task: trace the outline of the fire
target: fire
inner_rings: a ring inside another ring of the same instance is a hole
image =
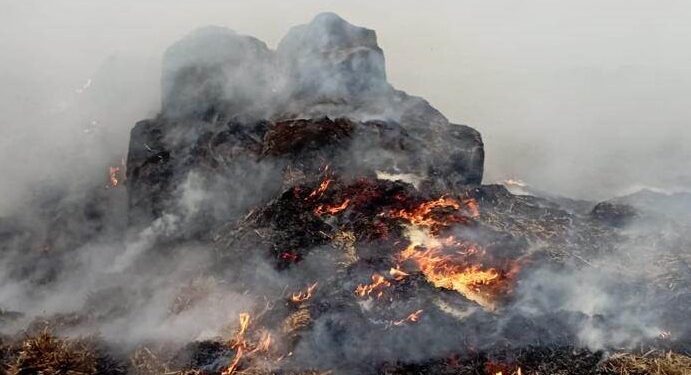
[[[390,276],[394,278],[394,280],[399,281],[403,280],[404,279],[409,276],[409,274],[401,270],[399,265],[395,265],[397,266],[391,268],[389,272]]]
[[[250,315],[247,313],[240,313],[239,316],[240,327],[238,332],[235,337],[235,341],[237,344],[235,345],[244,345],[244,336],[247,331],[250,321]]]
[[[499,271],[493,268],[484,268],[476,264],[469,264],[461,251],[454,254],[444,254],[441,247],[433,247],[427,248],[416,244],[412,244],[400,253],[401,261],[413,261],[421,273],[425,276],[426,280],[436,287],[457,291],[469,299],[489,309],[494,309],[494,296],[491,290],[493,286],[500,284],[503,280]]]
[[[349,197],[340,204],[332,205],[319,205],[315,208],[314,212],[318,217],[325,214],[334,215],[341,212],[347,208],[351,201]]]
[[[471,218],[478,218],[480,215],[478,202],[474,199],[470,198],[463,200],[465,207],[465,208],[469,213]]]
[[[511,373],[511,375],[522,375],[522,370],[519,366],[516,371]],[[503,375],[503,371],[497,371],[499,372],[495,372],[495,375]]]
[[[328,188],[332,180],[328,178],[324,178],[326,179],[323,179],[318,188],[313,191],[308,195],[308,199],[313,198],[319,198]]]
[[[118,166],[110,166],[109,169],[108,174],[109,186],[112,187],[116,187],[119,185],[120,181],[121,168]]]
[[[421,309],[412,313],[405,318],[397,321],[393,321],[393,325],[398,326],[405,324],[406,322],[415,323],[419,321],[422,313],[424,311]]]
[[[105,187],[113,188],[119,186],[124,179],[124,172],[126,165],[123,157],[119,166],[115,165],[116,166],[108,166],[108,185]]]
[[[319,283],[316,282],[310,285],[309,285],[305,291],[299,291],[295,293],[292,294],[291,299],[292,302],[299,303],[304,302],[308,300],[312,297],[313,293]]]
[[[328,188],[332,181],[332,180],[329,176],[328,164],[323,170],[324,176],[319,186],[308,195],[307,200],[312,199],[317,199],[321,197]]]
[[[279,258],[284,261],[292,263],[297,262],[299,259],[299,255],[293,252],[289,251],[285,251],[281,253],[280,252]]]
[[[235,356],[233,360],[229,366],[222,372],[222,375],[232,375],[236,371],[240,361],[244,354],[244,350],[247,348],[248,344],[245,339],[245,335],[249,326],[250,320],[250,315],[247,313],[239,313],[239,327],[238,331],[230,343],[231,348],[236,350]]]
[[[258,341],[254,344],[246,338],[250,324],[251,319],[249,313],[239,313],[239,325],[238,330],[234,336],[230,341],[229,346],[235,350],[235,356],[228,366],[221,374],[224,375],[232,375],[236,372],[243,357],[257,353],[267,353],[269,350],[272,343],[272,335],[267,331],[263,331]]]
[[[405,209],[395,210],[388,213],[389,217],[404,219],[414,226],[424,228],[428,228],[433,232],[437,232],[440,228],[447,227],[454,223],[464,223],[468,222],[469,218],[476,218],[480,216],[479,207],[476,200],[470,198],[459,201],[453,198],[444,196],[435,200],[424,202],[411,209]],[[462,215],[459,211],[464,211]]]
[[[251,354],[259,352],[268,352],[271,344],[272,342],[271,334],[268,332],[264,332],[261,338],[256,346],[254,350],[253,350],[248,354]]]
[[[436,287],[457,291],[469,299],[488,309],[494,309],[497,298],[506,286],[508,279],[507,273],[503,273],[495,268],[483,266],[481,256],[485,255],[484,250],[473,244],[458,240],[451,236],[444,238],[437,238],[437,231],[454,223],[462,222],[468,217],[457,213],[461,210],[466,211],[469,217],[479,217],[479,208],[475,199],[466,199],[461,202],[449,197],[442,197],[435,200],[424,202],[411,210],[401,210],[391,213],[391,216],[407,220],[410,224],[407,230],[407,235],[411,242],[409,246],[399,253],[398,260],[401,264],[413,264],[417,270],[425,276],[426,280]],[[397,266],[389,272],[397,280],[408,275]],[[444,212],[435,212],[442,208]]]
[[[355,291],[355,294],[360,297],[365,297],[371,294],[376,291],[375,296],[379,299],[383,294],[383,290],[391,286],[391,284],[386,278],[376,273],[371,276],[372,280],[372,284],[359,284]]]
[[[240,347],[236,349],[236,353],[234,358],[230,365],[220,374],[224,375],[230,375],[234,374],[238,367],[239,363],[243,356],[243,351],[242,347]]]
[[[417,207],[411,210],[407,210],[403,209],[391,212],[390,216],[404,219],[408,221],[413,225],[423,227],[430,227],[447,224],[448,222],[441,221],[433,215],[435,209],[446,208],[457,210],[461,208],[461,204],[453,198],[446,197],[442,197],[432,201],[424,202]]]

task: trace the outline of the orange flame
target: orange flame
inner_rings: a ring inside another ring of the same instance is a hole
[[[497,298],[507,285],[510,273],[503,273],[494,268],[484,266],[474,258],[484,255],[485,251],[472,244],[457,240],[453,237],[439,238],[435,236],[439,229],[466,220],[470,217],[479,217],[479,206],[473,198],[464,199],[461,203],[453,198],[442,197],[435,200],[424,202],[411,210],[400,210],[390,213],[391,216],[407,220],[411,225],[407,233],[412,243],[399,254],[399,262],[412,262],[428,281],[436,287],[457,291],[469,299],[488,309],[494,309]],[[462,208],[466,215],[448,211],[460,211]],[[451,248],[459,249],[452,254],[447,251]],[[395,277],[396,271],[392,270],[391,275]],[[434,211],[438,209],[445,209],[445,211]]]
[[[522,370],[519,366],[516,371],[517,372],[512,372],[512,374],[510,375],[522,375]],[[497,371],[499,372],[495,372],[495,375],[503,375],[503,371]]]
[[[108,174],[109,184],[110,187],[116,187],[119,185],[120,181],[120,176],[121,168],[117,166],[111,166],[110,165]]]
[[[407,210],[403,209],[391,212],[390,216],[404,219],[408,221],[413,225],[423,227],[432,227],[434,226],[447,224],[449,223],[434,217],[433,214],[434,210],[440,208],[451,208],[457,210],[461,208],[461,204],[453,198],[446,197],[442,197],[432,201],[424,202],[417,207],[411,210]]]
[[[332,180],[328,177],[329,175],[328,165],[326,165],[323,170],[324,176],[319,186],[315,190],[310,193],[306,199],[307,200],[311,199],[315,199],[321,197],[323,194],[328,188]]]
[[[318,205],[314,211],[317,216],[320,216],[325,214],[334,215],[346,209],[350,203],[350,198],[346,198],[341,204],[331,205]]]
[[[230,365],[220,374],[225,375],[230,375],[234,374],[238,367],[240,361],[243,356],[243,351],[242,347],[238,347],[234,358]]]
[[[249,326],[250,320],[250,315],[247,313],[239,313],[239,327],[238,331],[232,340],[230,346],[236,350],[235,356],[233,360],[229,366],[222,372],[222,375],[232,375],[237,369],[240,361],[244,354],[244,349],[248,346],[245,339],[245,335]]]
[[[391,283],[382,276],[376,273],[371,276],[372,282],[371,284],[361,284],[356,288],[355,293],[357,296],[362,297],[368,296],[376,291],[377,293],[375,294],[377,298],[381,297],[383,294],[383,289],[390,287]]]
[[[305,291],[299,291],[295,293],[292,294],[291,299],[292,302],[299,303],[309,300],[312,296],[313,292],[316,288],[318,284],[318,282],[316,282],[310,285],[309,285]]]
[[[483,287],[490,287],[503,282],[500,272],[493,268],[483,269],[480,265],[469,264],[461,257],[442,254],[440,247],[426,249],[413,244],[402,251],[400,255],[402,261],[410,260],[414,262],[427,280],[436,287],[457,291],[469,299],[491,310],[494,306],[494,298],[493,294],[483,290]]]
[[[240,326],[238,332],[235,337],[235,340],[236,346],[241,344],[243,345],[245,344],[244,340],[244,336],[247,331],[250,321],[250,315],[247,313],[241,313],[239,314],[239,318]]]
[[[317,197],[317,198],[322,196],[323,194],[328,188],[332,180],[328,178],[325,178],[320,184],[318,188],[313,191],[308,195],[308,199]]]
[[[420,309],[410,314],[410,315],[403,319],[396,321],[393,322],[393,325],[398,326],[402,325],[407,322],[414,323],[418,322],[420,318],[423,311],[424,310]]]
[[[470,213],[470,217],[474,218],[478,218],[480,215],[478,202],[474,199],[471,198],[463,200],[463,204],[465,205],[466,210]]]
[[[264,332],[261,338],[255,348],[255,349],[250,352],[250,354],[256,353],[259,352],[268,352],[272,341],[271,334],[267,332]]]
[[[392,276],[396,281],[400,281],[404,279],[409,276],[409,274],[401,270],[399,265],[395,265],[397,266],[391,268],[389,272],[390,276]]]

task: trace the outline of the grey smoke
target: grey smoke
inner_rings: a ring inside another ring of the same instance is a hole
[[[635,186],[689,189],[689,110],[683,99],[688,95],[691,76],[686,63],[689,59],[688,7],[683,2],[621,1],[582,1],[557,4],[543,1],[485,4],[438,1],[423,7],[416,3],[389,1],[336,3],[298,0],[288,4],[269,0],[252,3],[206,1],[171,5],[167,2],[103,2],[88,4],[68,1],[7,3],[2,14],[2,47],[0,105],[2,150],[0,167],[3,213],[16,204],[28,185],[37,185],[42,178],[74,179],[71,155],[84,148],[82,131],[96,119],[102,126],[84,144],[102,143],[77,160],[94,162],[93,168],[123,155],[130,124],[157,112],[160,59],[166,47],[199,25],[218,24],[267,41],[274,46],[289,27],[304,22],[320,11],[333,10],[354,22],[379,30],[380,43],[387,52],[388,77],[396,86],[427,98],[455,122],[472,124],[484,134],[487,145],[487,181],[520,178],[543,189],[575,196],[605,198]],[[93,84],[80,95],[75,93],[90,77]],[[96,95],[108,100],[83,101],[82,97]]]
[[[592,24],[587,13],[566,16],[552,6],[541,10],[548,18],[557,15],[565,19],[563,40],[574,38],[595,48],[581,60],[554,59],[561,39],[542,29],[534,30],[518,20],[528,11],[510,6],[508,11],[486,5],[474,7],[436,3],[423,11],[437,19],[433,22],[420,15],[419,5],[395,4],[402,14],[389,20],[366,12],[395,5],[362,5],[346,10],[352,22],[377,28],[388,58],[389,80],[431,99],[454,118],[473,124],[483,132],[488,151],[488,180],[517,176],[545,189],[589,197],[613,193],[634,184],[689,188],[688,164],[688,112],[678,95],[688,88],[688,71],[676,64],[687,54],[672,48],[686,37],[653,27],[652,33],[664,41],[634,32],[620,38],[625,41],[663,49],[660,65],[631,51],[624,62],[605,52],[608,45],[596,40],[600,34],[578,36]],[[68,77],[37,79],[33,73],[48,70],[42,61],[22,67],[18,55],[32,61],[40,50],[21,48],[38,37],[32,33],[7,42],[17,52],[0,69],[14,75],[0,97],[4,103],[2,163],[2,194],[9,197],[0,208],[0,213],[34,210],[35,206],[23,206],[27,191],[40,184],[61,186],[78,200],[83,186],[105,181],[104,168],[124,155],[128,133],[134,121],[155,115],[161,103],[169,115],[204,110],[195,100],[206,105],[236,105],[252,117],[278,105],[285,114],[303,108],[302,103],[281,102],[281,98],[299,98],[314,105],[325,98],[350,97],[386,89],[386,73],[377,69],[384,57],[373,40],[365,49],[361,44],[342,69],[362,69],[364,75],[343,74],[317,64],[323,60],[309,58],[314,51],[298,48],[303,38],[313,39],[321,35],[301,35],[299,27],[273,50],[258,40],[222,27],[203,28],[162,51],[182,34],[204,23],[222,23],[251,35],[268,33],[270,42],[278,40],[275,23],[303,23],[312,17],[315,2],[291,3],[293,19],[253,12],[240,5],[195,4],[193,14],[182,16],[188,5],[172,11],[186,21],[179,24],[162,19],[162,36],[130,29],[122,37],[85,36],[76,45],[57,37],[64,45],[43,52],[54,59],[76,65],[63,71]],[[119,240],[98,237],[77,252],[77,258],[64,260],[73,271],[59,280],[53,289],[36,291],[4,274],[0,300],[35,315],[65,311],[84,302],[93,291],[107,285],[131,284],[136,316],[124,316],[100,327],[106,336],[133,342],[153,337],[184,340],[195,339],[199,330],[214,333],[231,320],[229,315],[257,303],[235,286],[214,286],[210,295],[174,321],[168,320],[168,304],[180,285],[211,266],[211,248],[170,249],[170,253],[150,253],[156,240],[178,230],[204,213],[220,218],[242,212],[264,196],[253,195],[276,177],[276,171],[267,167],[251,182],[225,177],[209,182],[191,173],[180,187],[178,204],[158,220]],[[649,296],[621,293],[620,286],[647,279],[648,260],[661,254],[626,242],[618,252],[601,258],[596,266],[576,265],[570,273],[538,268],[521,285],[515,307],[520,314],[537,316],[561,310],[586,314],[579,339],[593,348],[615,345],[629,346],[660,333],[652,303],[660,302]],[[118,47],[134,40],[141,42],[96,70],[98,57],[73,55],[77,47],[110,40]],[[247,259],[269,291],[279,289],[292,277],[277,273],[259,259]],[[101,10],[86,5],[78,20],[52,13],[39,16],[55,22],[74,21],[80,31],[82,19],[105,19]],[[617,315],[620,329],[607,338],[595,323],[599,315]],[[652,103],[669,108],[654,125],[640,116]],[[622,22],[631,26],[643,19],[657,25],[650,16],[626,8]],[[170,5],[154,3],[139,17],[160,20]],[[338,316],[319,321],[313,347],[301,348],[307,353],[330,341],[318,331]],[[147,59],[164,54],[161,98],[157,98],[159,67]],[[28,18],[26,5],[13,5],[7,14]],[[623,256],[632,259],[626,274],[612,264]],[[563,30],[536,16],[530,17],[548,30]],[[26,262],[25,254],[12,254],[2,262]],[[672,4],[655,14],[680,16]],[[102,27],[122,27],[122,13]],[[362,76],[380,79],[342,83],[342,79]],[[177,80],[186,68],[192,85]],[[498,20],[507,20],[518,32],[502,28]],[[343,110],[327,101],[319,110]],[[639,73],[652,74],[662,72],[644,83]],[[356,348],[346,354],[350,359],[363,354]],[[354,154],[375,158],[364,150],[353,150]],[[601,65],[595,57],[604,53],[608,60]],[[390,119],[400,111],[376,114]],[[33,304],[23,299],[26,294],[37,296]],[[40,223],[30,211],[26,222]],[[9,16],[6,27],[20,27]],[[601,33],[612,29],[595,22]],[[674,21],[667,28],[685,30]],[[486,24],[470,18],[484,15]],[[239,21],[239,13],[255,22]],[[195,44],[200,40],[212,42],[212,46]],[[214,206],[214,202],[232,202],[227,206]],[[284,55],[302,50],[305,56]],[[437,350],[431,346],[420,358]],[[371,113],[358,112],[364,121]],[[618,37],[608,42],[618,47]],[[589,5],[568,6],[583,10]],[[83,76],[83,69],[97,73]],[[57,5],[41,5],[50,11]],[[396,347],[411,349],[405,342]],[[366,32],[362,39],[375,38]]]

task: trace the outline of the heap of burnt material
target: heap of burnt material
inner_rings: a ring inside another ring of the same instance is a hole
[[[309,24],[292,28],[273,52],[260,40],[217,27],[198,30],[170,47],[164,56],[162,84],[162,112],[157,118],[140,122],[132,130],[127,166],[128,187],[133,221],[149,222],[176,208],[184,186],[197,184],[207,191],[231,183],[233,205],[210,201],[205,220],[213,220],[232,212],[239,212],[259,202],[257,191],[274,195],[284,185],[283,181],[308,176],[326,164],[346,167],[350,173],[362,175],[384,174],[410,176],[448,188],[480,184],[483,172],[484,151],[480,134],[468,126],[452,124],[424,100],[394,89],[387,81],[382,50],[378,47],[374,31],[352,25],[333,14],[320,14]]]
[[[532,344],[566,348],[581,340],[582,326],[609,333],[623,323],[617,311],[597,317],[563,306],[563,288],[544,282],[583,266],[585,278],[599,278],[597,258],[620,252],[619,245],[661,240],[653,228],[637,238],[625,231],[630,220],[641,218],[633,211],[606,204],[578,213],[551,199],[514,195],[499,185],[481,186],[484,154],[480,133],[466,126],[452,124],[425,101],[396,90],[387,83],[382,52],[373,31],[353,26],[333,14],[322,14],[306,25],[293,28],[273,52],[258,40],[220,28],[201,29],[172,46],[164,56],[161,115],[137,124],[132,132],[127,167],[130,219],[135,227],[159,221],[176,221],[170,242],[200,241],[214,252],[214,267],[203,271],[266,302],[242,314],[229,335],[191,344],[187,349],[191,361],[177,366],[213,374],[299,372],[314,368],[354,373],[408,373],[395,370],[447,365],[446,359],[458,354],[492,374],[516,369],[468,358],[470,353],[518,349]],[[681,337],[688,337],[680,318],[689,312],[682,295],[661,285],[687,279],[681,266],[672,281],[668,266],[654,267],[651,304],[679,299],[659,320]],[[623,283],[618,293],[639,295],[638,283]],[[170,314],[184,312],[195,298],[181,298]],[[664,248],[679,244],[677,237],[668,237]],[[685,266],[686,260],[678,249],[672,256]],[[587,353],[587,368],[598,359]],[[274,268],[264,273],[258,265]]]

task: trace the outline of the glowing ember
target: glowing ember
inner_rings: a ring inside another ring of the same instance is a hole
[[[284,261],[293,263],[298,261],[299,260],[299,256],[293,252],[287,251],[283,252],[279,255],[280,259]]]
[[[318,284],[317,282],[314,283],[308,286],[306,290],[297,292],[292,294],[291,299],[292,302],[299,303],[309,300],[312,296],[312,295]]]
[[[510,375],[522,375],[522,371],[520,367],[518,367],[516,371],[511,373]],[[497,371],[499,372],[495,372],[495,375],[503,375],[503,371]]]
[[[410,314],[410,315],[403,319],[396,321],[393,322],[393,325],[398,326],[402,325],[406,323],[415,323],[419,321],[422,313],[424,311],[421,309]]]
[[[341,204],[333,205],[320,205],[313,211],[317,216],[321,216],[325,214],[334,215],[339,213],[346,209],[350,203],[351,200],[349,198],[344,200]]]
[[[355,294],[360,297],[364,297],[368,296],[373,293],[379,299],[383,294],[383,290],[391,286],[391,283],[382,276],[376,273],[371,276],[372,280],[372,284],[359,284],[355,291]]]

